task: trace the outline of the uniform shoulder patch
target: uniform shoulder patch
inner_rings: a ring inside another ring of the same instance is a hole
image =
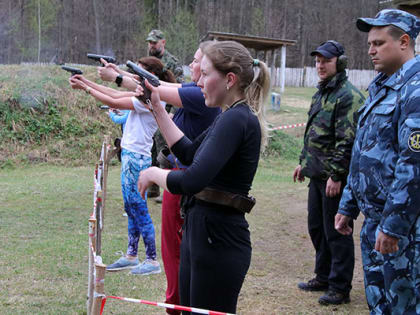
[[[411,150],[415,152],[420,152],[420,131],[415,131],[411,133],[408,139],[408,145],[410,149]]]

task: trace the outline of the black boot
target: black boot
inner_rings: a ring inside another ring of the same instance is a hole
[[[345,304],[350,302],[350,299],[349,294],[345,294],[337,292],[333,290],[328,290],[328,292],[319,298],[318,302],[322,305],[334,305]]]
[[[328,283],[320,282],[315,278],[311,280],[310,280],[307,282],[302,282],[298,284],[298,288],[305,291],[326,291],[328,288]]]

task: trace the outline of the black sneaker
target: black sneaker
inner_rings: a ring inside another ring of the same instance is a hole
[[[305,291],[324,291],[328,290],[328,283],[320,282],[315,278],[311,280],[310,280],[307,282],[302,282],[298,284],[298,288]]]
[[[333,305],[346,304],[350,302],[350,299],[349,294],[345,294],[337,292],[332,290],[328,290],[328,292],[319,298],[318,302],[322,305]]]

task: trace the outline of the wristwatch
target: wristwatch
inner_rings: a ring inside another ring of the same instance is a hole
[[[119,87],[121,87],[122,82],[123,78],[124,77],[120,74],[116,77],[115,82],[118,86]]]

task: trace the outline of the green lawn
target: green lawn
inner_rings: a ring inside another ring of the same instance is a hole
[[[48,164],[7,167],[0,170],[0,314],[86,314],[88,256],[88,218],[92,211],[94,163],[86,163],[80,167],[60,166]],[[281,143],[278,147],[279,152],[261,160],[253,186],[252,193],[257,199],[257,205],[247,217],[250,226],[253,248],[252,262],[238,302],[238,314],[368,314],[363,291],[362,272],[359,248],[356,249],[356,267],[350,304],[338,307],[322,307],[316,302],[320,294],[300,292],[296,286],[297,282],[310,279],[313,275],[314,252],[306,228],[306,184],[293,183],[291,177],[298,157],[302,129],[295,128],[273,138]],[[127,243],[127,219],[123,215],[119,176],[119,164],[114,163],[109,174],[107,207],[102,242],[102,255],[104,263],[108,264],[118,258],[117,251],[125,251]],[[163,302],[166,285],[165,274],[146,276],[131,276],[128,272],[106,273],[105,282],[105,294]],[[292,122],[305,122],[312,91],[287,89],[282,99],[282,106],[279,112],[267,111],[268,119],[280,124]],[[164,314],[164,310],[156,307],[112,300],[108,300],[104,314]],[[160,260],[160,206],[149,200],[149,210],[155,224],[158,255]],[[140,258],[144,258],[144,247],[140,245]],[[360,222],[356,222],[356,230],[360,229]],[[355,235],[355,243],[359,245],[359,239]],[[286,133],[299,138],[287,137]],[[99,152],[90,153],[97,156]]]
[[[1,239],[0,256],[0,314],[83,314],[85,310],[87,283],[88,239],[88,218],[92,209],[92,178],[93,166],[73,168],[42,165],[17,170],[1,171],[0,176],[0,235]],[[299,292],[296,288],[296,282],[311,278],[313,266],[313,251],[306,230],[306,185],[292,183],[291,175],[295,162],[276,159],[266,159],[261,161],[254,184],[253,193],[257,199],[257,206],[248,217],[253,243],[253,260],[239,300],[238,314],[307,314],[331,312],[342,314],[366,312],[362,287],[361,266],[358,260],[352,298],[354,302],[338,309],[321,307],[316,303],[317,295]],[[102,243],[103,263],[112,263],[117,257],[116,252],[126,248],[126,218],[122,216],[123,210],[119,182],[119,167],[115,166],[110,169],[108,191],[108,201]],[[165,279],[164,274],[143,277],[131,276],[128,272],[106,273],[105,284],[106,294],[164,302]],[[163,310],[155,307],[108,300],[104,314],[163,314]],[[158,253],[160,253],[160,207],[153,202],[149,202],[151,216],[155,224]],[[140,246],[140,256],[144,256],[144,248]]]

